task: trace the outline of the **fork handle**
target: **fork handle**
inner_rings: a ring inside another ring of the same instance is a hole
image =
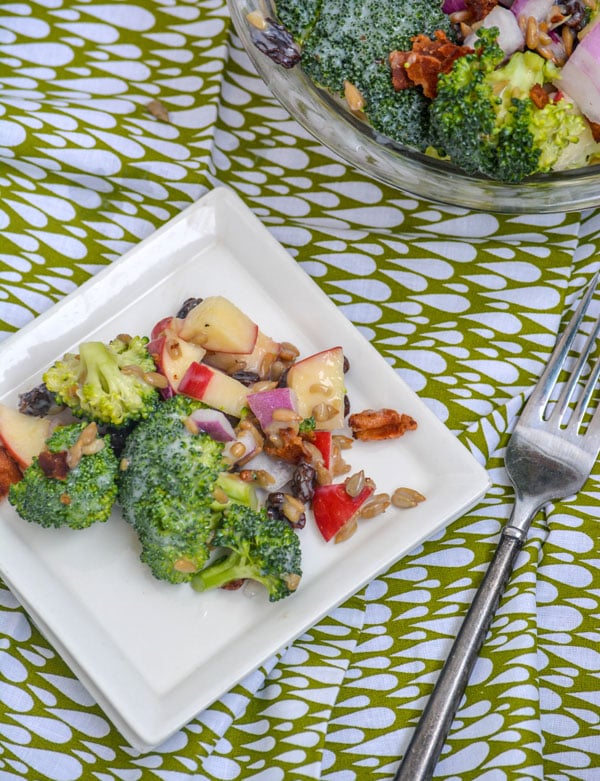
[[[480,650],[526,536],[526,532],[512,525],[506,525],[503,530],[493,558],[475,596],[457,636],[393,781],[427,781],[431,778]]]

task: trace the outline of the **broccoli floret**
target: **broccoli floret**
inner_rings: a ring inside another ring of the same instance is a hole
[[[418,34],[433,35],[436,30],[443,30],[451,41],[456,37],[448,16],[441,11],[441,3],[425,0],[322,0],[317,8],[310,6],[312,15],[304,16],[302,0],[278,0],[277,7],[279,16],[290,24],[302,46],[302,68],[315,83],[339,95],[343,94],[344,82],[348,81],[356,87],[365,100],[364,113],[375,130],[398,142],[423,151],[430,145],[428,101],[417,87],[397,91],[393,88],[389,63],[389,53],[395,50],[410,50],[412,37]]]
[[[45,385],[55,396],[58,403],[66,405],[78,416],[101,423],[118,426],[147,417],[152,412],[159,400],[159,392],[155,386],[146,381],[144,374],[156,372],[155,364],[146,347],[148,341],[147,337],[135,336],[128,340],[117,338],[106,344],[99,341],[91,341],[80,344],[78,353],[67,353],[47,370],[43,377]]]
[[[277,5],[277,12],[279,19],[299,43],[303,41],[318,18],[322,0],[278,0]]]
[[[191,579],[192,574],[205,565],[209,557],[212,536],[231,488],[221,476],[228,468],[223,456],[223,445],[202,432],[194,434],[194,427],[186,425],[186,420],[194,410],[203,407],[203,403],[178,395],[161,403],[152,416],[140,422],[129,436],[122,451],[118,498],[125,518],[137,531],[142,547],[141,560],[147,564],[156,578],[178,584]],[[243,491],[236,482],[240,502]]]
[[[73,529],[84,529],[97,522],[104,522],[109,518],[117,493],[118,462],[107,437],[97,437],[91,428],[95,425],[82,422],[58,427],[47,440],[47,451],[34,458],[32,464],[25,469],[22,480],[12,485],[9,491],[9,500],[21,517],[47,528],[69,527]],[[73,454],[80,448],[83,431],[91,433],[82,449],[79,459]]]
[[[457,59],[450,72],[439,77],[437,91],[430,108],[431,126],[435,147],[450,157],[452,162],[469,174],[481,174],[502,181],[517,183],[527,176],[549,171],[567,146],[577,141],[584,129],[584,121],[572,111],[572,107],[566,100],[548,101],[539,109],[530,95],[533,87],[551,82],[557,75],[556,66],[533,51],[517,52],[503,65],[504,54],[497,43],[498,28],[481,29],[473,52]]]
[[[237,504],[232,504],[224,510],[222,519],[217,528],[212,542],[215,547],[227,549],[223,555],[192,578],[192,587],[199,592],[219,587],[240,579],[251,579],[262,583],[267,589],[270,601],[274,602],[288,596],[297,589],[302,574],[300,544],[297,535],[288,523],[277,518],[270,518],[264,509],[256,510]]]

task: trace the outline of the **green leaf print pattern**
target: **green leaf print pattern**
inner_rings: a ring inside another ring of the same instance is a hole
[[[307,135],[268,94],[231,29],[224,0],[144,0],[101,3],[44,0],[4,4],[0,33],[0,336],[6,338],[213,187],[221,184],[235,190],[304,269],[491,473],[493,486],[478,507],[420,546],[238,685],[155,751],[140,755],[128,747],[6,588],[0,588],[0,779],[118,780],[244,779],[270,781],[390,779],[512,507],[512,493],[503,466],[503,449],[523,400],[550,353],[562,314],[597,267],[600,232],[599,213],[511,216],[481,214],[421,201],[365,178]],[[436,779],[501,781],[597,779],[600,753],[598,527],[598,471],[584,493],[539,515],[498,613],[435,774]],[[154,99],[168,112],[168,122],[155,116],[147,106]]]

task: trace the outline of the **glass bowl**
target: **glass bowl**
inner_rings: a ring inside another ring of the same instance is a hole
[[[393,187],[416,196],[446,204],[482,211],[519,214],[578,211],[600,205],[600,165],[531,177],[518,185],[493,181],[484,177],[467,175],[451,164],[404,147],[379,134],[345,108],[341,102],[314,84],[303,72],[299,65],[288,69],[277,64],[256,48],[251,37],[251,25],[246,16],[253,11],[276,17],[272,3],[265,0],[226,0],[235,28],[252,63],[275,97],[298,123],[323,144],[364,174]]]

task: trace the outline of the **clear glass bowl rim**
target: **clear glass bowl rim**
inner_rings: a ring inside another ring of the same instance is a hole
[[[256,10],[271,16],[275,14],[272,4],[261,0],[227,0],[230,15],[238,35],[254,67],[279,102],[304,129],[343,160],[374,179],[410,195],[440,203],[480,211],[512,214],[545,213],[580,211],[600,205],[600,165],[532,177],[519,184],[506,184],[481,177],[469,176],[447,162],[406,149],[375,133],[370,127],[339,105],[336,100],[314,85],[298,66],[288,69],[278,65],[256,48],[252,40],[246,14]]]

